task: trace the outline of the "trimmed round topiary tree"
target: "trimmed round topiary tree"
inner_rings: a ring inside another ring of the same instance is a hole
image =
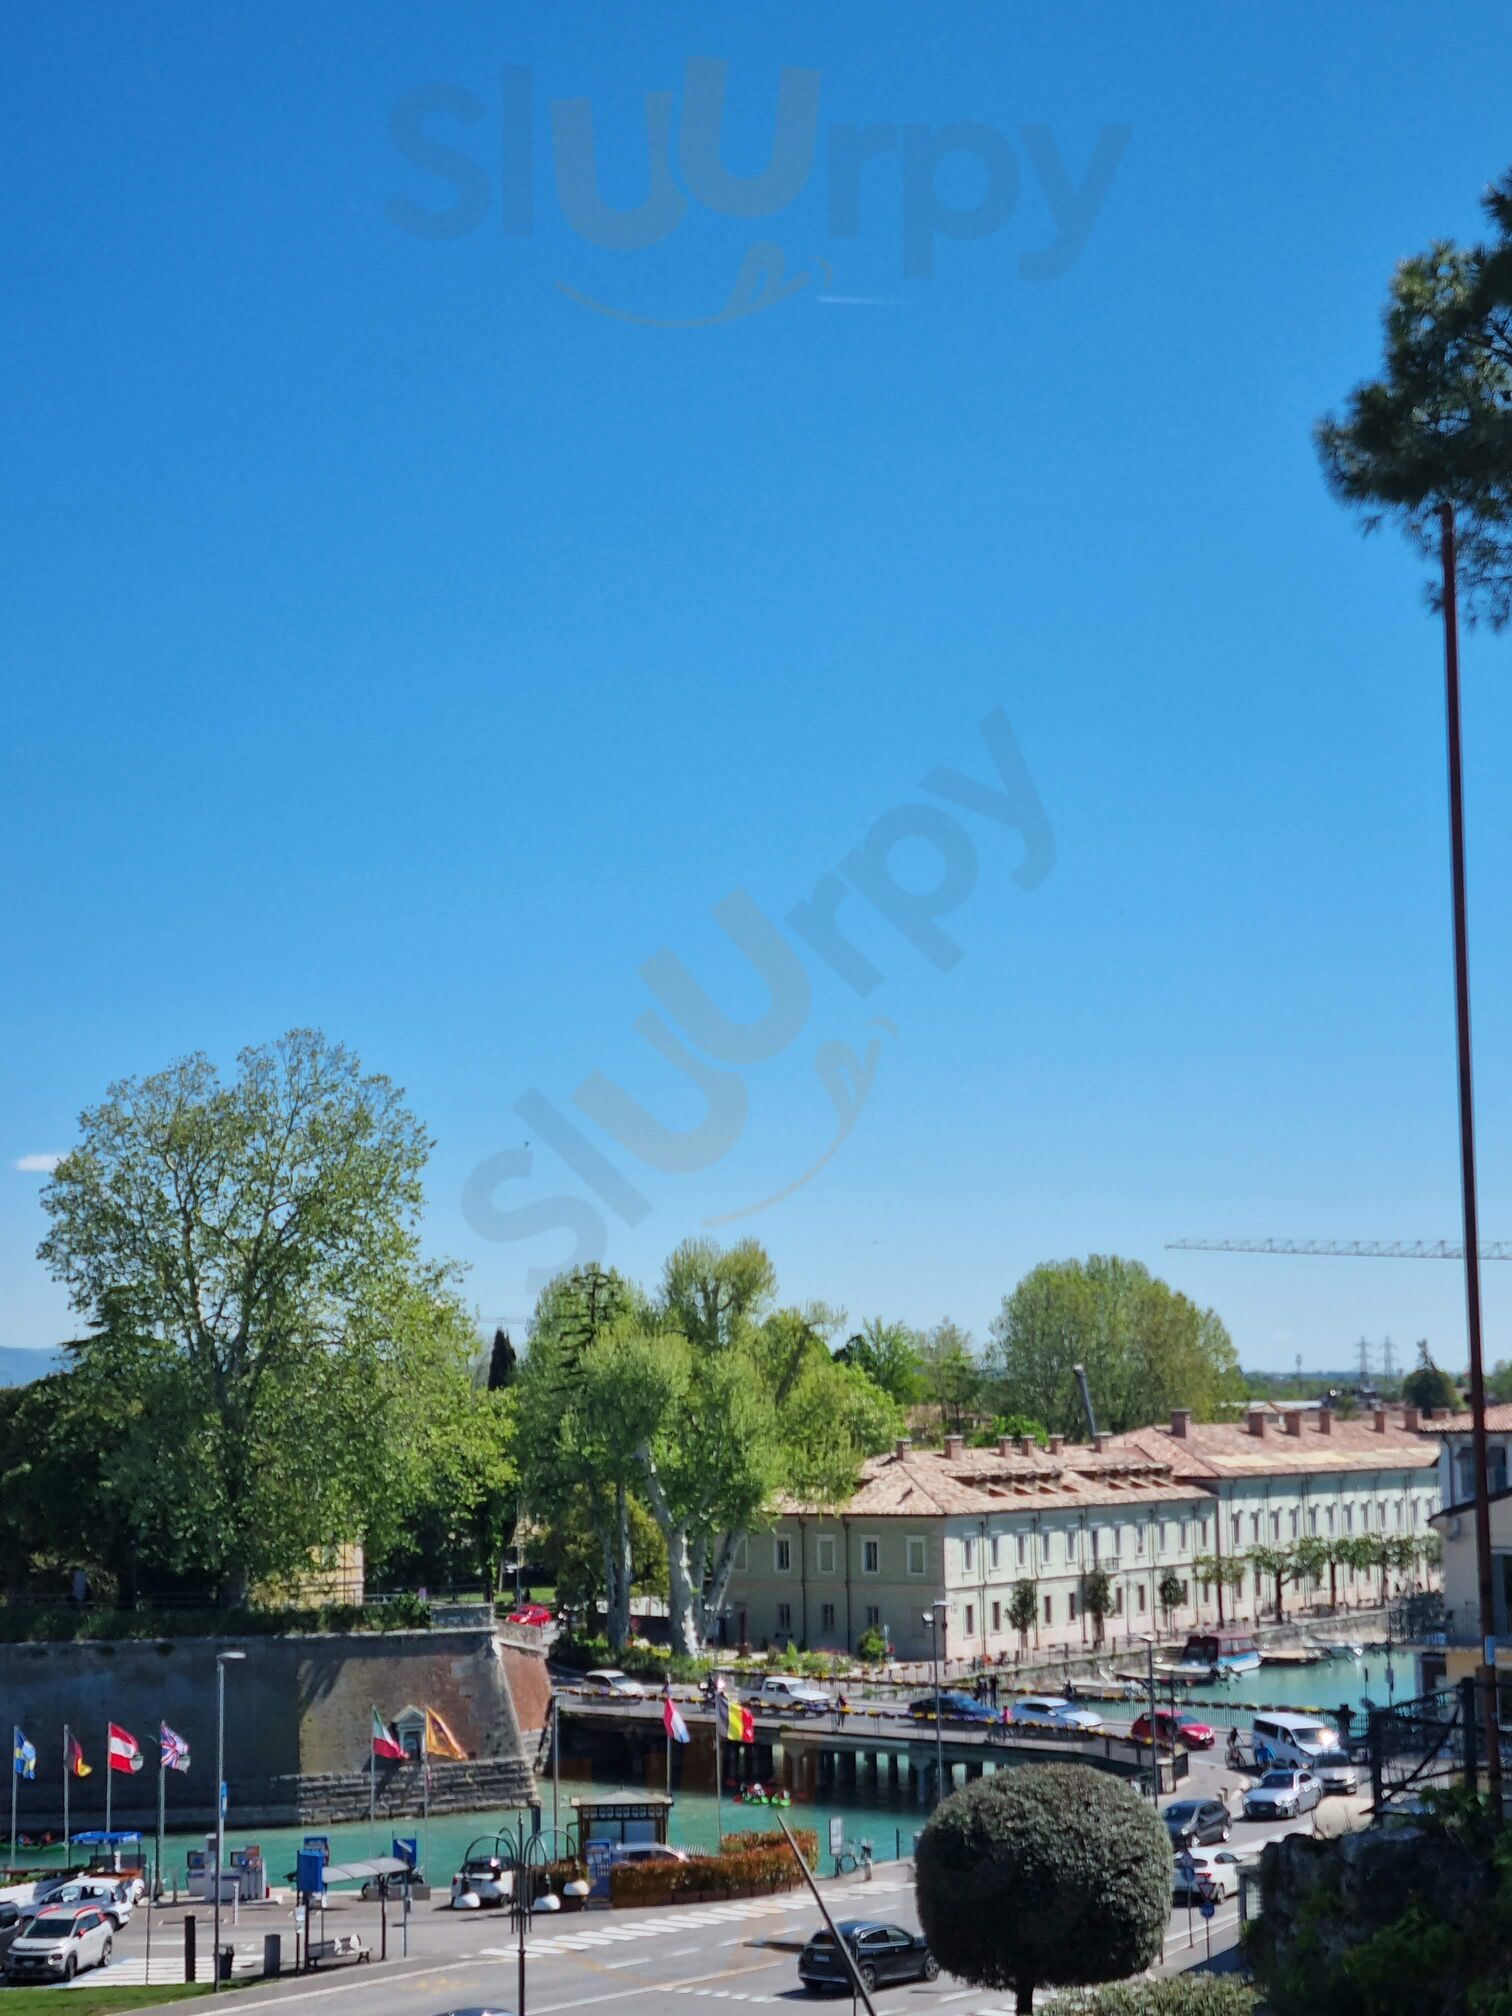
[[[942,1802],[923,1829],[916,1853],[916,1895],[922,1928],[941,1966],[978,1987],[1015,1992],[1019,2016],[1029,2016],[1037,1987],[1095,1985],[1140,1973],[1157,1954],[1172,1905],[1172,1850],[1166,1829],[1151,1804],[1122,1781],[1084,1765],[1014,1766],[974,1781]]]

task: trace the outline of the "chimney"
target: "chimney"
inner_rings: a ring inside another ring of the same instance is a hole
[[[964,1437],[959,1434],[946,1435],[944,1446],[944,1455],[947,1460],[956,1460],[962,1456],[964,1447]]]
[[[1333,1411],[1331,1407],[1324,1406],[1319,1409],[1318,1416],[1318,1431],[1324,1435],[1331,1435],[1333,1424]]]
[[[1403,1428],[1409,1432],[1417,1432],[1420,1426],[1420,1411],[1416,1406],[1406,1405],[1403,1411]]]
[[[1170,1432],[1173,1437],[1186,1440],[1192,1417],[1192,1409],[1184,1407],[1172,1409],[1170,1425]]]
[[[1015,1453],[1016,1445],[1014,1439],[1008,1436],[1001,1436],[997,1439],[996,1448],[997,1455],[1005,1458]]]
[[[909,1455],[911,1448],[911,1438],[904,1437],[896,1440],[894,1452],[895,1458],[899,1460],[905,1459]]]
[[[1266,1431],[1266,1413],[1263,1406],[1252,1406],[1247,1409],[1246,1424],[1248,1433],[1254,1436],[1264,1438]]]
[[[1019,1455],[1027,1457],[1033,1455],[1036,1451],[1036,1445],[1033,1437],[1026,1434],[1018,1438],[1017,1448]]]
[[[1049,1452],[1052,1457],[1061,1456],[1064,1446],[1064,1435],[1059,1433],[1052,1433],[1049,1437]]]
[[[1093,1436],[1091,1445],[1094,1452],[1099,1454],[1104,1452],[1107,1437],[1102,1433],[1098,1433]]]
[[[1301,1437],[1303,1423],[1301,1410],[1293,1409],[1287,1412],[1284,1418],[1286,1434],[1294,1438]]]
[[[1388,1421],[1388,1415],[1385,1407],[1376,1407],[1373,1411],[1373,1425],[1375,1432],[1383,1434],[1387,1431]]]

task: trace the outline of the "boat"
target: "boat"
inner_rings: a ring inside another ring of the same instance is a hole
[[[1233,1627],[1220,1626],[1189,1636],[1174,1670],[1178,1677],[1198,1677],[1214,1680],[1230,1675],[1257,1670],[1261,1664],[1261,1655],[1253,1633]]]
[[[791,1795],[786,1791],[779,1788],[769,1791],[758,1783],[742,1790],[739,1796],[740,1804],[784,1808],[791,1805]]]

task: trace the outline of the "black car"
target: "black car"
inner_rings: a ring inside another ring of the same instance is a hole
[[[1167,1807],[1162,1815],[1175,1847],[1226,1842],[1230,1838],[1233,1820],[1226,1806],[1219,1800],[1204,1799],[1178,1801]]]
[[[997,1712],[988,1704],[958,1691],[942,1691],[939,1697],[939,1719],[943,1722],[952,1720],[987,1724],[998,1721]],[[909,1716],[916,1720],[933,1722],[936,1718],[936,1697],[931,1693],[912,1702],[908,1709]]]
[[[868,1989],[889,1983],[936,1980],[940,1968],[923,1938],[891,1923],[868,1920],[841,1921],[837,1927],[854,1960],[863,1985]],[[799,1981],[812,1994],[828,1989],[850,1992],[853,1984],[850,1970],[828,1929],[815,1934],[799,1958]]]

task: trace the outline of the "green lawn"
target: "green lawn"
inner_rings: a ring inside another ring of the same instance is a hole
[[[0,1992],[0,2006],[11,2016],[43,2016],[44,2010],[58,2016],[65,2010],[72,2016],[112,2016],[112,2012],[150,2008],[169,2002],[207,1995],[211,1992],[209,1986],[111,1986],[103,1981],[99,1986],[89,1985],[61,1991],[55,1987],[9,1987]],[[55,1998],[62,1991],[66,1999],[60,2004]]]

